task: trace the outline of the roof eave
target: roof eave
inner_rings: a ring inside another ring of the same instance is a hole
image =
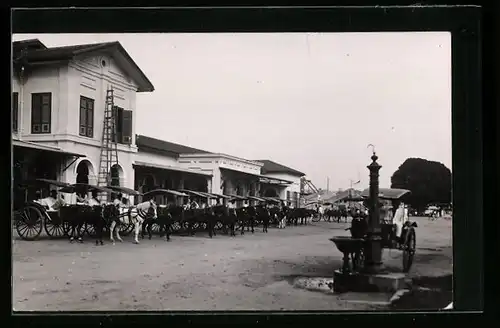
[[[299,171],[294,171],[276,170],[265,170],[265,173],[263,174],[272,173],[283,173],[292,175],[301,177],[306,175],[306,174]]]
[[[102,46],[98,46],[80,50],[74,52],[74,56],[83,55],[87,55],[93,53],[93,52],[110,50],[118,53],[123,56],[125,60],[131,65],[131,68],[137,72],[137,76],[133,76],[134,79],[138,86],[137,92],[151,92],[155,90],[154,86],[144,73],[135,62],[119,42],[114,42]]]

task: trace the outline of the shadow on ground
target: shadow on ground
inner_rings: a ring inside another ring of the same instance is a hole
[[[431,277],[419,277],[413,278],[413,286],[411,291],[403,296],[396,302],[391,307],[392,310],[433,310],[442,309],[448,305],[452,300],[452,275],[445,275],[447,276]]]

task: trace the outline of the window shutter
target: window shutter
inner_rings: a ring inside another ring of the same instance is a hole
[[[116,142],[116,132],[118,123],[117,119],[118,115],[118,110],[117,106],[113,106],[112,111],[112,116],[115,121],[115,128],[114,135],[112,132],[112,142]]]
[[[32,124],[40,124],[41,122],[41,97],[37,94],[32,94],[32,102],[31,106],[32,116]]]
[[[122,119],[122,143],[127,144],[131,144],[132,138],[132,111],[128,110],[123,110]]]

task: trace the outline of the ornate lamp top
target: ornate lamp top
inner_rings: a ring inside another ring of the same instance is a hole
[[[366,147],[368,148],[372,147],[372,157],[371,155],[372,163],[368,166],[375,168],[375,167],[380,168],[381,166],[376,162],[378,158],[375,151],[375,146],[372,144],[370,144]]]

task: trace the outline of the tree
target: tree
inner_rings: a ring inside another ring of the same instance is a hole
[[[391,178],[391,188],[399,188],[411,190],[411,193],[408,197],[408,203],[414,208],[418,210],[422,210],[428,205],[432,203],[450,203],[452,186],[451,171],[442,163],[434,161],[430,161],[420,158],[407,158],[394,173]]]

